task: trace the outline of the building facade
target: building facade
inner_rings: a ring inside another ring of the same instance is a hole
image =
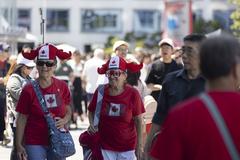
[[[41,17],[39,12],[39,8],[43,8],[43,16],[45,20],[45,42],[50,42],[55,44],[66,43],[86,51],[95,46],[103,46],[109,36],[118,36],[119,38],[123,38],[125,34],[130,32],[141,33],[154,33],[162,31],[162,19],[164,15],[163,11],[164,9],[164,0],[16,0],[16,25],[18,26],[27,28],[27,30],[38,38],[38,43],[41,43],[42,39],[40,23],[41,23]],[[193,0],[192,4],[193,12],[206,19],[213,19],[215,11],[219,11],[223,14],[229,10],[229,6],[226,0]]]

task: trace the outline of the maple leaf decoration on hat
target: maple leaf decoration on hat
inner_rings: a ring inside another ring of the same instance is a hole
[[[72,54],[70,51],[68,53],[58,49],[53,45],[49,43],[45,43],[37,48],[30,51],[31,52],[26,52],[22,51],[22,55],[26,58],[30,60],[34,60],[37,57],[38,60],[55,60],[56,58],[57,57],[62,60],[66,59],[70,59]]]
[[[99,67],[97,70],[99,74],[105,74],[107,70],[112,69],[119,69],[123,71],[129,70],[133,72],[137,72],[140,71],[143,66],[143,64],[142,63],[138,64],[133,62],[129,63],[128,63],[122,58],[118,56],[113,56],[115,57],[111,57],[111,59],[106,62],[106,63],[101,66],[103,67]],[[118,68],[111,68],[111,66],[115,66],[114,67],[118,66]],[[111,64],[115,64],[113,65],[109,65],[109,63]],[[114,65],[116,64],[114,63],[120,63],[118,64]]]

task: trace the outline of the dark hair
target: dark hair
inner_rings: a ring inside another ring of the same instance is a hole
[[[127,70],[127,80],[126,78],[127,83],[133,86],[137,86],[138,85],[138,81],[140,76],[140,71],[136,72],[132,72],[129,70]]]
[[[17,74],[21,76],[22,76],[21,69],[24,65],[25,64],[16,64],[15,69],[14,67],[13,73]]]
[[[191,33],[193,34],[190,34],[186,36],[185,36],[183,40],[186,41],[197,42],[201,42],[206,39],[206,36],[203,34],[195,33]]]
[[[240,58],[240,45],[237,39],[229,35],[221,35],[223,36],[218,36],[211,38],[210,38],[203,42],[203,43],[200,49],[200,68],[203,75],[204,76],[208,79],[215,79],[224,76],[228,75],[233,67],[237,64]]]
[[[28,44],[24,44],[22,47],[22,49],[28,48],[32,49],[30,45]]]

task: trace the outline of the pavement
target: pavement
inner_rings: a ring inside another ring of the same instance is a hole
[[[71,124],[71,128],[73,128],[75,129],[71,129],[70,132],[72,136],[75,143],[76,151],[76,153],[72,156],[66,159],[69,160],[83,160],[82,149],[80,145],[78,140],[81,133],[85,131],[89,125],[89,123],[86,117],[85,116],[85,120],[83,122],[79,120],[78,121],[78,127],[76,130]],[[10,143],[6,146],[0,146],[0,160],[10,160],[10,156],[12,145],[12,143]]]

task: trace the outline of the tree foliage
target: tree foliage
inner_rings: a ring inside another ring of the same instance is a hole
[[[232,3],[236,8],[236,10],[232,13],[230,17],[233,21],[233,25],[232,23],[231,28],[232,29],[234,34],[239,37],[240,37],[240,0],[229,0],[231,4]]]

